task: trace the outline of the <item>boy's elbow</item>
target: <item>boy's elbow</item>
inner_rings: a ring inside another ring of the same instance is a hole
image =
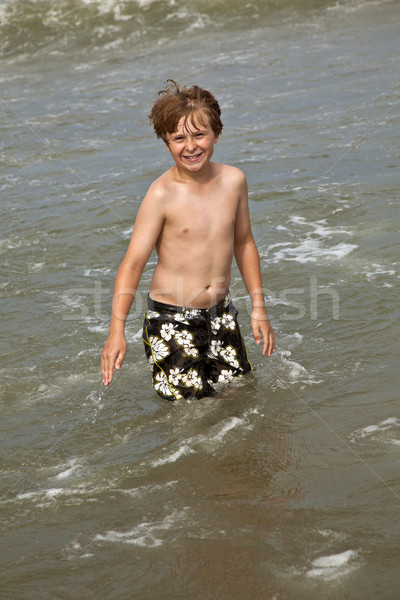
[[[142,264],[138,261],[127,260],[123,260],[119,268],[119,274],[129,278],[141,276],[145,265]]]
[[[256,265],[260,266],[260,261],[259,254],[257,248],[255,244],[241,246],[235,255],[235,259],[241,273],[245,272],[249,269],[253,269]]]

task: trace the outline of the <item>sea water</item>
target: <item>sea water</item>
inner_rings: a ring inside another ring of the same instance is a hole
[[[4,0],[0,2],[1,254],[1,524],[0,599],[39,600],[316,599],[398,599],[400,534],[399,289],[399,3],[393,0],[197,0]],[[139,332],[156,257],[149,259],[127,327],[128,351],[125,363],[108,390],[102,387],[98,360],[107,334],[114,276],[126,249],[139,204],[151,182],[170,166],[170,157],[149,127],[147,115],[157,92],[168,78],[209,88],[221,102],[224,127],[214,158],[240,167],[247,174],[253,232],[259,248],[268,309],[279,343],[272,359],[263,358],[251,337],[248,296],[234,264],[231,290],[255,372],[211,399],[166,403],[154,394]]]

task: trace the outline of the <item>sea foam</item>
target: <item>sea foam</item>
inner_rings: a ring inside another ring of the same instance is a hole
[[[132,544],[137,546],[153,548],[162,545],[164,541],[162,536],[162,532],[169,530],[186,518],[186,512],[176,510],[159,521],[145,521],[138,524],[130,530],[125,532],[121,532],[113,530],[108,531],[104,534],[97,534],[94,541],[103,542]]]
[[[354,559],[357,555],[357,552],[353,550],[348,550],[341,553],[337,554],[320,557],[316,559],[312,562],[312,568],[308,570],[306,574],[308,577],[319,578],[326,580],[332,580],[346,575],[355,568]]]
[[[399,431],[400,421],[397,417],[389,417],[376,424],[372,424],[361,428],[351,433],[350,440],[354,443],[366,441],[374,441],[394,445],[400,445],[400,439],[398,431]]]
[[[283,261],[295,261],[301,263],[317,262],[321,259],[340,259],[346,256],[359,246],[358,245],[342,241],[329,245],[329,241],[336,236],[353,236],[352,232],[342,226],[328,226],[326,219],[319,220],[314,222],[308,222],[301,216],[294,215],[288,219],[294,226],[296,230],[281,227],[282,234],[286,234],[295,241],[284,241],[269,246],[268,251],[268,262],[275,263]],[[299,230],[309,230],[304,233]]]

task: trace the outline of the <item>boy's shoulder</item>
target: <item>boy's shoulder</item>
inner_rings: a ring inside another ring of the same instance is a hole
[[[217,177],[219,178],[224,185],[228,185],[236,187],[241,187],[246,184],[246,176],[242,170],[234,166],[225,164],[215,163]]]
[[[172,178],[170,173],[171,169],[169,169],[158,177],[151,183],[149,187],[146,196],[150,195],[160,199],[170,187],[172,183]]]

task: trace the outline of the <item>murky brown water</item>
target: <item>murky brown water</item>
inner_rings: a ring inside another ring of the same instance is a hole
[[[150,599],[396,599],[399,587],[400,428],[398,350],[399,326],[398,30],[399,4],[391,1],[296,2],[192,2],[188,0],[65,2],[0,1],[1,95],[2,300],[1,443],[2,450],[0,599]],[[167,404],[154,395],[140,337],[143,309],[154,262],[147,267],[128,327],[129,349],[126,363],[110,389],[102,389],[98,359],[106,336],[113,278],[126,246],[138,206],[150,182],[169,165],[169,157],[146,124],[146,115],[156,92],[168,77],[209,87],[221,101],[225,126],[215,158],[241,167],[248,177],[253,228],[260,250],[269,310],[280,343],[272,360],[264,360],[252,342],[245,289],[235,266],[232,290],[255,373],[212,399]]]

